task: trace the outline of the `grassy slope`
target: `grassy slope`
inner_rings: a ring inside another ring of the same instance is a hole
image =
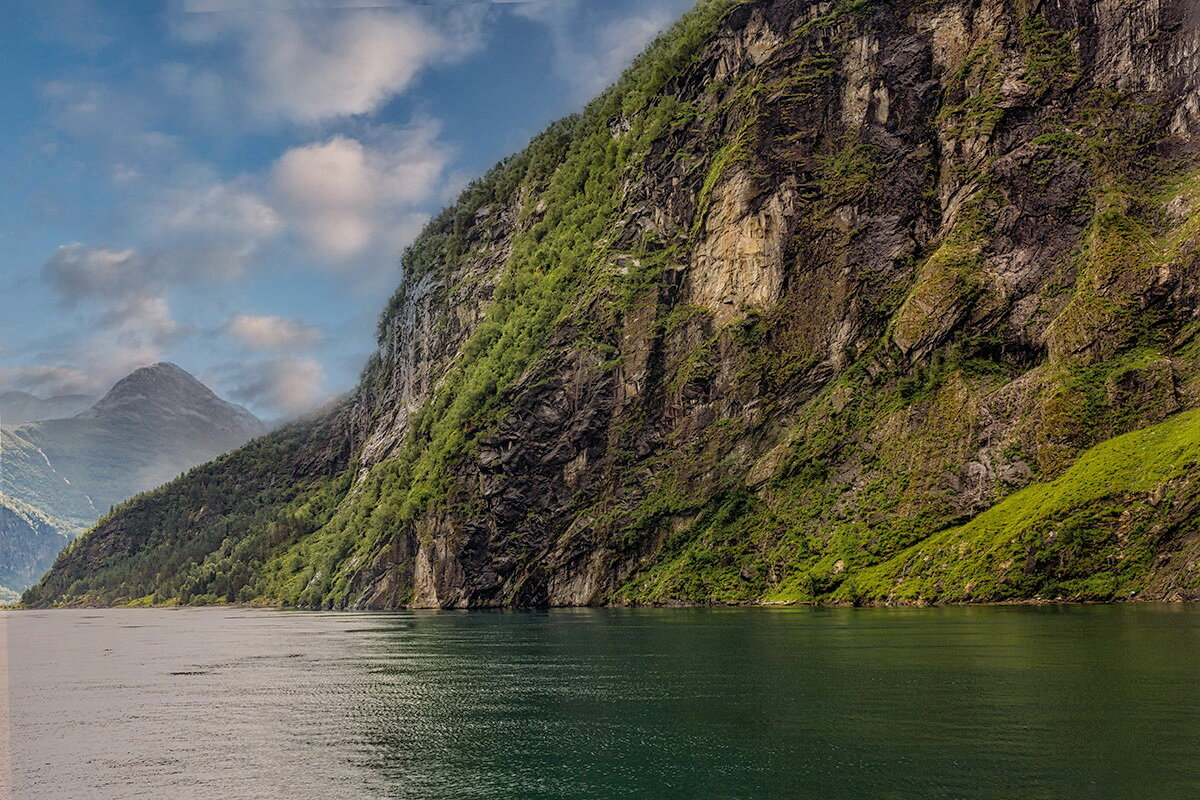
[[[941,532],[882,563],[850,577],[832,596],[835,600],[860,602],[993,601],[1040,596],[1055,598],[1105,598],[1136,594],[1148,576],[1163,520],[1175,504],[1188,501],[1196,489],[1195,472],[1200,461],[1200,409],[1175,415],[1163,423],[1111,439],[1083,453],[1063,475],[1052,482],[1036,484],[1016,493],[964,525]]]

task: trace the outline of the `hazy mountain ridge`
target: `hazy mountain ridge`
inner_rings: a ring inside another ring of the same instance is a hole
[[[0,393],[0,424],[11,427],[34,421],[71,417],[91,407],[96,401],[95,397],[80,394],[57,396],[44,399],[29,393],[18,391],[7,391]]]
[[[405,280],[380,323],[379,349],[354,396],[317,420],[287,428],[120,509],[76,545],[26,598],[33,603],[250,600],[316,606],[470,606],[709,602],[907,602],[1200,597],[1200,430],[1189,411],[1200,406],[1200,163],[1200,21],[1185,0],[942,0],[911,2],[760,0],[701,4],[582,116],[560,122],[476,185],[430,226],[405,257]]]

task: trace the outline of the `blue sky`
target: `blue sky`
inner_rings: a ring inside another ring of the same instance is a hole
[[[267,417],[295,415],[352,386],[372,346],[376,316],[400,279],[398,256],[427,220],[464,185],[557,118],[576,110],[614,78],[655,35],[689,7],[693,0],[178,0],[10,0],[2,7],[0,93],[0,388],[41,394],[99,393],[138,365],[174,360],[223,394]]]

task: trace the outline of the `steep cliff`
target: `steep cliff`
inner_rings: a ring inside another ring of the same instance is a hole
[[[403,283],[380,322],[379,347],[355,392],[321,419],[289,428],[121,508],[66,553],[27,603],[250,600],[316,606],[382,607],[705,602],[906,602],[1065,598],[1200,598],[1200,420],[1188,410],[1200,406],[1200,161],[1200,14],[1189,0],[754,0],[702,3],[581,115],[559,123],[471,188],[405,254]]]

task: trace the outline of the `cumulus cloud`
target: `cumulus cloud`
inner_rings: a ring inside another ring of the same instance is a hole
[[[278,356],[253,362],[239,362],[227,364],[217,370],[217,382],[228,387],[228,395],[238,402],[251,407],[272,409],[288,416],[297,416],[316,408],[329,399],[324,387],[325,377],[321,364],[312,358],[301,356]]]
[[[116,327],[128,320],[151,321],[160,329],[165,327],[164,319],[169,316],[163,295],[170,276],[159,260],[133,248],[118,250],[88,247],[80,242],[59,247],[42,267],[43,280],[56,291],[65,308],[101,311],[98,319],[108,327]]]
[[[224,325],[224,331],[247,348],[253,350],[299,350],[315,346],[320,338],[320,331],[314,326],[308,325],[297,320],[273,316],[263,316],[242,313],[234,316]]]
[[[109,309],[99,319],[103,330],[117,331],[117,341],[127,349],[148,352],[147,358],[138,360],[156,360],[160,350],[176,341],[184,331],[184,326],[180,325],[173,317],[168,300],[164,297],[145,294],[129,298],[119,306]]]
[[[360,142],[341,136],[336,136],[325,142],[292,149],[279,158],[274,170],[274,182],[279,196],[299,218],[301,235],[326,255],[344,258],[361,252],[369,243],[372,232],[371,216],[374,204],[373,169],[367,164],[367,151]]]
[[[233,92],[238,103],[252,116],[306,124],[374,112],[410,86],[416,76],[429,65],[459,58],[479,43],[479,15],[466,5],[434,10],[400,4],[304,2],[256,6],[252,12],[233,4],[185,4],[172,16],[174,32],[183,40],[200,46],[231,48],[236,55],[234,73],[223,76],[219,72],[230,68],[218,65],[192,77],[173,76],[176,87],[200,85],[211,103],[213,91]]]
[[[178,207],[173,208],[163,217],[162,224],[167,231],[199,231],[207,233],[218,231],[256,238],[270,237],[278,232],[281,224],[278,215],[261,197],[232,185],[215,185],[184,198]]]
[[[426,120],[403,129],[376,133],[370,144],[338,134],[324,141],[291,149],[277,161],[272,171],[272,183],[277,203],[291,218],[294,232],[321,255],[333,261],[346,261],[367,252],[377,245],[390,246],[400,244],[389,240],[398,232],[406,238],[427,218],[414,208],[436,196],[452,153],[439,142],[440,126],[436,121]]]

